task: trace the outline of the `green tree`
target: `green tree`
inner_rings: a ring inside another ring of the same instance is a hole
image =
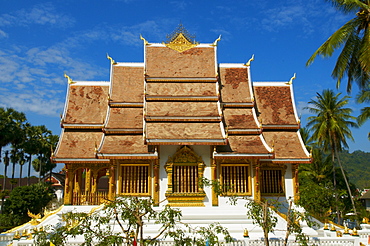
[[[0,111],[0,162],[1,160],[2,148],[10,144],[17,146],[22,141],[23,137],[23,125],[25,124],[26,120],[25,114],[17,111],[11,108],[4,109],[1,106]],[[4,179],[3,188],[4,190],[5,186],[6,179]],[[4,168],[7,169],[7,167]],[[6,176],[6,174],[3,175]]]
[[[51,172],[53,168],[55,168],[56,164],[51,162],[50,158],[53,150],[55,148],[59,138],[57,135],[53,135],[51,131],[47,129],[44,125],[36,126],[29,128],[27,140],[28,138],[29,142],[25,146],[25,151],[30,155],[35,155],[38,157],[32,161],[32,165],[35,171],[39,172],[39,180],[43,176],[49,171]]]
[[[317,99],[309,101],[311,107],[307,107],[314,116],[309,116],[307,126],[310,127],[313,133],[312,138],[314,140],[322,146],[324,151],[329,151],[331,154],[333,165],[333,175],[334,189],[336,186],[335,157],[338,163],[347,187],[348,192],[353,208],[353,210],[356,214],[356,208],[353,199],[352,193],[343,168],[339,156],[338,152],[344,148],[348,148],[346,138],[353,139],[350,127],[358,127],[357,123],[353,120],[357,119],[351,115],[352,109],[344,107],[348,104],[348,96],[340,98],[341,93],[336,94],[331,90],[324,90],[322,94],[317,93]]]
[[[276,225],[278,220],[273,211],[267,199],[263,202],[254,201],[254,200],[246,203],[247,212],[247,216],[252,219],[254,224],[258,224],[263,230],[264,236],[264,242],[266,246],[269,246],[269,240],[268,233],[273,231]]]
[[[2,190],[4,191],[5,189],[7,177],[7,170],[10,163],[9,153],[8,149],[6,152],[5,150],[5,155],[3,159],[4,165],[4,177],[3,186]]]
[[[54,195],[54,192],[50,185],[45,183],[39,183],[29,186],[20,186],[15,188],[11,192],[9,196],[6,200],[4,204],[4,211],[3,215],[8,216],[8,220],[13,220],[13,227],[27,222],[31,219],[28,216],[28,211],[29,211],[35,214],[41,213],[43,209],[52,199]]]
[[[357,83],[360,89],[368,88],[369,84],[370,66],[370,2],[367,0],[327,0],[330,2],[340,11],[346,14],[355,14],[355,17],[347,22],[329,37],[314,53],[307,62],[309,66],[315,59],[319,55],[326,57],[331,57],[336,49],[343,48],[337,59],[336,64],[332,73],[333,78],[337,79],[337,88],[345,77],[348,77],[347,86],[347,91],[351,91],[353,82]]]
[[[105,205],[102,210],[98,210],[90,214],[86,213],[77,213],[71,212],[63,215],[63,224],[53,226],[36,234],[36,244],[41,246],[48,245],[50,241],[56,245],[65,245],[68,238],[72,238],[78,235],[84,235],[84,243],[81,245],[91,245],[92,241],[96,245],[107,246],[126,243],[131,245],[135,242],[139,245],[146,245],[155,244],[157,239],[170,237],[175,241],[176,245],[195,245],[204,246],[208,240],[209,245],[219,245],[218,234],[223,235],[227,243],[233,240],[227,231],[217,223],[209,225],[209,227],[202,227],[194,229],[185,223],[180,222],[182,215],[180,210],[166,205],[162,210],[152,208],[155,204],[151,198],[128,197],[121,197]],[[157,235],[151,238],[145,237],[144,224],[149,220],[160,226]],[[120,227],[121,231],[117,232],[113,232],[112,221]]]
[[[370,107],[363,107],[365,108],[361,109],[361,113],[358,117],[357,120],[359,125],[363,125],[370,117]],[[357,96],[356,98],[358,103],[370,103],[370,90],[368,89],[364,90],[362,90]],[[369,141],[370,139],[370,133],[369,131],[368,135]]]

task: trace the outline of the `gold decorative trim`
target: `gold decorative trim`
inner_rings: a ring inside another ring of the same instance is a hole
[[[176,51],[180,52],[180,53],[195,47],[200,43],[193,43],[188,40],[183,33],[179,33],[175,39],[174,39],[169,43],[164,43],[166,47],[167,47]]]

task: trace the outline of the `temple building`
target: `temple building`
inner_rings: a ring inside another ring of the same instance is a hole
[[[217,56],[218,39],[213,43],[199,43],[183,29],[179,28],[162,43],[150,43],[143,38],[144,61],[139,63],[127,62],[116,62],[110,56],[110,81],[76,81],[68,77],[68,88],[64,112],[61,121],[62,131],[59,144],[52,158],[55,163],[64,163],[66,172],[64,203],[68,205],[95,205],[118,196],[135,196],[152,197],[158,206],[169,204],[176,207],[224,207],[230,195],[245,196],[258,200],[265,197],[286,199],[298,197],[297,165],[311,162],[311,158],[304,146],[299,132],[300,124],[294,101],[292,81],[280,82],[253,82],[251,76],[251,60],[246,63],[218,63]],[[203,187],[199,181],[204,178],[218,181],[225,192],[218,194],[210,187]]]

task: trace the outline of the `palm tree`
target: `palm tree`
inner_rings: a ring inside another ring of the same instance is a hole
[[[9,155],[9,151],[7,151],[9,150],[5,151],[4,162],[5,167],[4,168],[4,175],[3,186],[2,190],[4,191],[5,189],[7,177],[7,169],[9,165],[9,159],[10,161]]]
[[[347,138],[353,140],[352,134],[349,127],[359,127],[355,121],[356,117],[351,116],[352,109],[344,107],[348,104],[348,96],[339,99],[341,93],[336,94],[331,90],[327,89],[321,94],[317,93],[317,100],[312,100],[308,102],[313,106],[311,107],[307,107],[311,113],[316,114],[309,117],[307,126],[311,128],[313,132],[312,139],[314,140],[322,146],[324,151],[329,151],[331,154],[333,165],[333,178],[334,186],[336,186],[335,171],[335,156],[339,165],[349,193],[355,215],[357,214],[351,191],[344,171],[340,160],[338,152],[344,148],[348,148]]]
[[[20,166],[19,186],[22,186],[22,179],[23,165],[24,165],[26,161],[23,150],[21,153],[20,151],[20,155],[19,158],[20,158],[18,163]]]
[[[342,50],[338,58],[332,74],[333,78],[337,79],[337,86],[338,88],[343,78],[347,77],[347,91],[350,92],[352,87],[352,83],[356,82],[361,90],[369,86],[370,68],[370,1],[366,0],[328,0],[340,11],[346,14],[351,13],[355,14],[354,18],[350,20],[330,36],[314,53],[307,62],[306,65],[310,65],[315,59],[319,55],[326,57],[332,56],[334,51],[342,46]]]
[[[359,125],[361,125],[365,123],[370,117],[370,107],[363,107],[365,108],[361,109],[361,113],[358,117],[357,120]],[[356,97],[358,103],[370,103],[370,90],[368,89],[367,90],[363,90],[357,95],[357,99]],[[368,133],[368,137],[370,141],[370,133]]]

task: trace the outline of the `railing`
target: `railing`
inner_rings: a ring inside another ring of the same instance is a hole
[[[358,246],[360,242],[359,238],[319,238],[317,239],[310,239],[307,245],[324,246]],[[222,245],[229,246],[265,246],[264,241],[262,240],[247,239],[245,240],[241,240],[230,243],[224,244]],[[13,246],[36,246],[33,244],[33,240],[21,240],[19,241],[13,241]],[[273,239],[269,240],[270,246],[282,246],[284,243],[284,241],[280,239]],[[154,245],[159,246],[175,246],[174,241],[159,241]],[[66,246],[77,246],[82,244],[83,242],[72,241],[66,244]],[[299,243],[292,240],[288,240],[288,246],[300,246]],[[133,244],[124,244],[120,246],[130,246]]]
[[[99,192],[93,193],[87,192],[83,192],[79,193],[75,192],[73,194],[73,205],[98,205],[103,203],[108,197],[108,193],[106,192]]]

